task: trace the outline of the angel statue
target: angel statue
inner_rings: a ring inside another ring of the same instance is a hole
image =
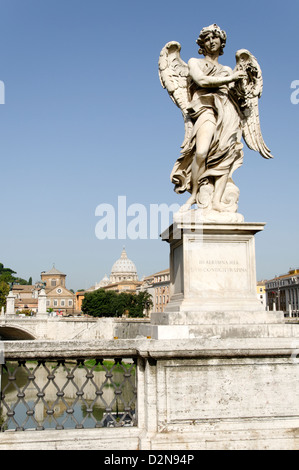
[[[204,217],[209,220],[241,221],[234,216],[238,208],[239,190],[232,180],[233,173],[243,163],[242,137],[249,148],[258,152],[266,159],[272,158],[270,151],[265,144],[261,133],[259,117],[258,101],[262,93],[263,83],[261,69],[255,57],[248,51],[244,49],[237,51],[235,69],[219,64],[218,59],[225,47],[227,35],[218,25],[214,24],[202,29],[196,42],[199,46],[199,54],[203,54],[204,58],[191,58],[187,65],[180,57],[181,44],[175,41],[167,43],[160,53],[159,64],[159,74],[162,85],[168,92],[175,104],[182,110],[185,126],[185,136],[180,155],[175,164],[171,174],[171,180],[174,184],[176,193],[188,191],[191,195],[187,201],[180,209],[181,213],[189,210],[194,203],[203,211]]]

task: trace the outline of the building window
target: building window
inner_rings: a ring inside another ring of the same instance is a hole
[[[61,307],[65,307],[65,301],[63,298],[60,303]]]
[[[72,300],[68,300],[68,306],[71,307],[73,306],[73,301]]]
[[[48,299],[46,302],[46,306],[49,307],[50,307],[50,302]]]
[[[58,300],[54,299],[56,300],[53,300],[53,305],[54,307],[58,307]]]
[[[51,286],[54,287],[56,286],[56,281],[57,280],[53,279],[51,281]]]

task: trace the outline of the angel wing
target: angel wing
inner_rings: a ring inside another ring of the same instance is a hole
[[[236,66],[235,71],[246,71],[247,75],[247,78],[239,80],[235,84],[233,92],[239,104],[242,114],[242,133],[244,140],[249,148],[260,153],[260,155],[267,159],[272,158],[271,152],[263,140],[260,124],[258,101],[262,94],[263,86],[263,82],[261,69],[255,57],[247,50],[243,49],[236,52]]]
[[[162,86],[166,88],[172,101],[179,107],[183,115],[185,127],[185,134],[184,141],[181,147],[184,151],[189,144],[193,127],[193,123],[187,111],[187,108],[189,104],[188,86],[189,74],[188,66],[180,57],[181,46],[178,42],[172,41],[167,43],[161,51],[159,59],[159,75]]]

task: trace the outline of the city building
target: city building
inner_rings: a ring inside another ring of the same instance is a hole
[[[39,285],[25,285],[13,284],[12,291],[15,297],[15,310],[19,312],[25,310],[29,310],[34,313],[38,312],[38,299]]]
[[[266,302],[268,310],[276,310],[283,311],[288,314],[290,313],[293,315],[298,315],[299,311],[299,268],[295,269],[290,269],[287,274],[279,275],[272,279],[265,282],[266,298]]]
[[[54,266],[48,271],[43,271],[41,274],[41,281],[45,286],[45,290],[47,299],[46,304],[48,309],[53,309],[53,311],[58,312],[64,314],[73,314],[75,311],[75,294],[71,291],[66,288],[66,275],[58,270]]]
[[[47,299],[46,302],[47,309],[52,309],[52,310],[63,314],[74,313],[75,307],[75,294],[66,288],[66,275],[58,270],[53,266],[50,270],[41,272],[41,281],[37,282],[33,285],[23,285],[13,284],[12,291],[15,296],[15,309],[18,313],[24,310],[29,310],[34,313],[37,313],[38,309],[38,296],[42,287],[44,287]]]
[[[156,312],[163,312],[170,299],[170,272],[169,268],[146,277],[142,279],[142,284],[139,289],[141,291],[146,291],[152,296],[153,306],[151,311]]]
[[[170,299],[170,272],[169,268],[158,272],[154,274],[154,288],[155,290],[153,302],[154,302],[154,312],[163,312]]]
[[[258,299],[264,307],[266,310],[267,305],[266,298],[266,290],[265,285],[266,281],[264,279],[263,281],[259,281],[256,288],[257,290],[257,297]]]

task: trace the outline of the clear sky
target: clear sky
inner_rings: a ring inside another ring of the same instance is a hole
[[[298,247],[299,218],[297,193],[299,170],[298,132],[299,128],[299,105],[291,104],[291,83],[299,78],[298,37],[299,1],[253,0],[249,2],[215,0],[211,2],[168,0],[152,0],[148,2],[133,0],[108,2],[101,0],[0,0],[0,79],[5,85],[5,104],[0,106],[1,209],[1,262],[15,270],[20,277],[39,280],[41,271],[50,269],[53,264],[67,275],[67,287],[76,289],[89,287],[109,273],[124,244],[129,257],[135,262],[140,278],[168,267],[169,246],[160,240],[99,240],[95,234],[97,206],[104,203],[117,207],[118,196],[126,196],[127,204],[139,203],[148,208],[150,204],[183,204],[188,196],[175,194],[169,177],[185,133],[181,114],[160,84],[158,76],[158,60],[161,49],[168,41],[177,40],[182,46],[181,57],[187,62],[190,57],[198,57],[196,39],[202,27],[216,22],[227,32],[228,40],[221,62],[234,68],[236,50],[243,48],[249,49],[256,57],[263,71],[264,89],[259,105],[263,136],[276,159],[269,161],[245,147],[245,163],[233,176],[240,190],[239,210],[248,222],[267,222],[265,231],[256,236],[257,279],[271,278],[299,266]]]

